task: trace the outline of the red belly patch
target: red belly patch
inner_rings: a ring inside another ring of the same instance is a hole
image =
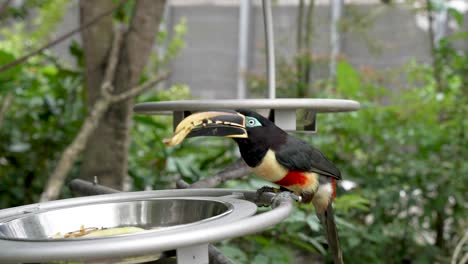
[[[307,176],[302,173],[303,172],[295,171],[289,171],[281,180],[274,182],[274,183],[285,187],[293,185],[297,185],[302,186],[306,185],[308,180]]]

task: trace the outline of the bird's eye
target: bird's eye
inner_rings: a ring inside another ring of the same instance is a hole
[[[253,127],[262,126],[262,125],[256,118],[252,117],[247,117],[246,123],[247,127]]]

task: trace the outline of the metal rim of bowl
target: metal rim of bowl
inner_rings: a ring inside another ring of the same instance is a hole
[[[197,197],[195,198],[206,197],[210,199],[219,199],[233,204],[234,208],[241,208],[215,221],[207,221],[196,226],[190,226],[164,232],[155,236],[151,233],[142,233],[129,236],[117,236],[104,239],[89,239],[58,241],[47,241],[39,242],[0,240],[0,262],[38,262],[67,260],[68,261],[77,261],[123,257],[144,256],[168,250],[213,242],[258,232],[280,222],[286,218],[292,210],[291,200],[283,201],[276,207],[270,211],[254,215],[257,210],[257,205],[241,199],[229,198],[232,194],[250,196],[256,195],[254,191],[222,189],[186,189],[184,190],[168,190],[121,193],[75,198],[0,210],[0,221],[12,216],[57,208],[100,202],[110,202],[126,200],[165,197]]]
[[[114,204],[120,203],[149,201],[160,200],[188,200],[192,201],[196,200],[201,201],[207,201],[219,203],[225,206],[227,210],[219,214],[193,222],[189,223],[172,226],[162,227],[161,229],[145,230],[137,233],[113,235],[112,236],[94,237],[61,238],[33,239],[20,238],[4,237],[0,232],[0,240],[22,241],[27,242],[36,242],[59,241],[69,241],[70,239],[77,240],[85,240],[106,239],[125,236],[134,236],[138,234],[149,233],[153,234],[156,233],[161,233],[172,230],[185,227],[195,226],[202,223],[213,221],[233,212],[234,206],[226,201],[215,198],[208,199],[208,197],[174,197],[172,198],[166,197],[159,198],[139,199],[128,201],[127,200],[112,202],[100,202],[75,206],[67,207],[55,208],[47,210],[42,210],[9,218],[5,221],[0,220],[0,226],[7,224],[12,221],[44,213],[56,211],[73,208],[97,205]]]

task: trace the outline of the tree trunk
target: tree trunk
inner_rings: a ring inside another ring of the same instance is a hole
[[[89,139],[83,158],[80,174],[80,178],[90,180],[97,176],[101,184],[116,189],[121,189],[123,180],[127,175],[127,156],[131,123],[133,100],[129,99],[112,105],[105,115],[98,127]],[[114,85],[115,93],[120,93],[128,90],[137,84],[148,59],[154,43],[155,34],[158,30],[160,21],[163,15],[165,0],[137,0],[135,5],[129,28],[124,37],[119,57],[119,61],[116,71]],[[88,105],[92,105],[99,96],[99,88],[104,77],[107,59],[111,48],[113,30],[112,17],[108,17],[82,34],[86,63],[86,78],[88,101]],[[98,1],[86,0],[80,0],[81,23],[86,22],[86,19],[109,8],[112,4],[113,0],[102,0]]]

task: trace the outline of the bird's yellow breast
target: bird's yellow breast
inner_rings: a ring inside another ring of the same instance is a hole
[[[275,182],[281,180],[288,172],[288,170],[279,163],[277,162],[275,154],[272,150],[268,150],[266,154],[259,165],[258,166],[253,168],[253,172],[258,176],[266,180],[271,182]]]

